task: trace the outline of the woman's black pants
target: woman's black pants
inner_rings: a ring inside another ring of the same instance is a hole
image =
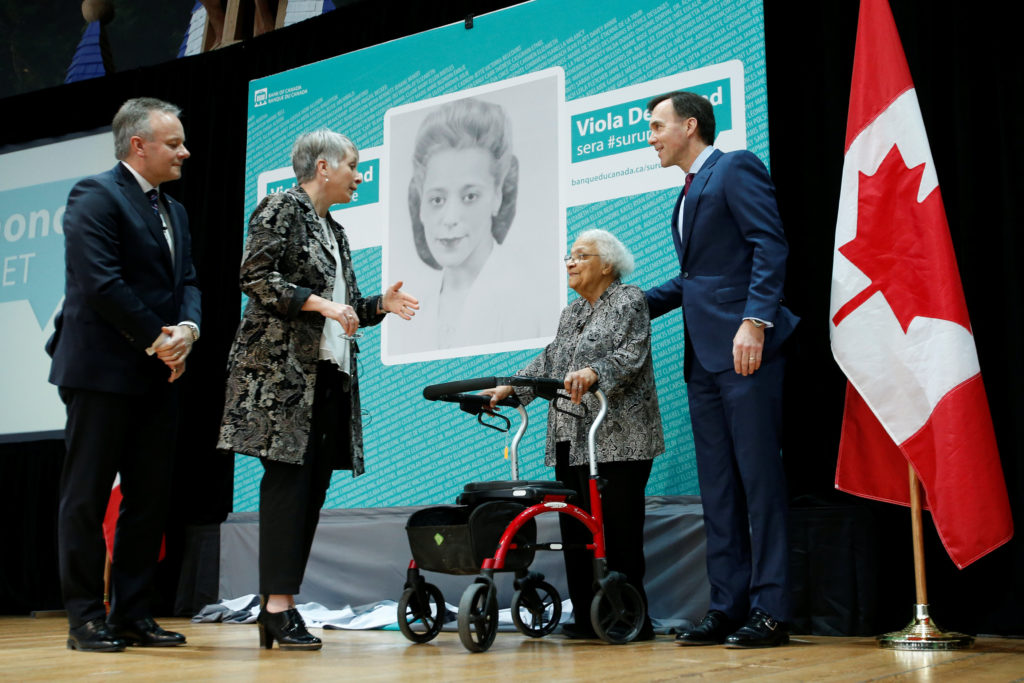
[[[263,459],[264,474],[260,484],[259,529],[259,572],[260,592],[265,595],[274,594],[294,595],[299,593],[320,514],[334,469],[351,467],[350,398],[347,379],[332,363],[321,361],[318,366],[309,443],[302,464],[294,464]]]
[[[645,492],[653,460],[599,463],[599,476],[606,481],[601,493],[608,569],[625,574],[628,582],[638,590],[646,609],[647,597],[643,585],[645,570],[643,539],[645,512]],[[584,550],[567,550],[564,555],[569,596],[573,603],[575,624],[583,628],[590,627],[590,608],[594,593],[593,552]],[[589,465],[568,465],[569,445],[566,441],[556,444],[556,478],[569,488],[579,492],[575,503],[590,512],[589,477]],[[591,542],[591,534],[582,524],[566,515],[559,515],[563,543],[583,544]]]

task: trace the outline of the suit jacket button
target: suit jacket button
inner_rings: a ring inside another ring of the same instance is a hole
[[[683,271],[682,276],[684,279],[688,279],[689,275],[688,276],[688,272],[684,272]]]

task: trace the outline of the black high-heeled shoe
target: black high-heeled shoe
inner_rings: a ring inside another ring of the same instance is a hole
[[[303,620],[297,609],[293,608],[279,613],[271,613],[266,610],[265,600],[261,600],[261,610],[257,619],[257,623],[259,632],[260,646],[266,649],[272,649],[275,639],[282,650],[318,650],[322,648],[322,641],[307,631]]]

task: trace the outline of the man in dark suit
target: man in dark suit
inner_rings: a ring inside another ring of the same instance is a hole
[[[66,455],[62,474],[58,528],[60,576],[70,629],[67,647],[80,650],[119,651],[128,645],[171,646],[186,642],[181,634],[165,631],[151,618],[150,599],[167,508],[177,427],[176,382],[185,372],[186,358],[199,335],[200,295],[190,253],[190,236],[185,208],[159,190],[162,183],[180,178],[182,162],[189,156],[177,107],[153,98],[140,98],[127,101],[113,119],[114,150],[120,162],[112,170],[80,181],[71,189],[63,221],[66,254],[65,299],[46,349],[52,357],[50,382],[57,385],[67,408]],[[111,566],[111,604],[108,618],[103,601],[105,549],[101,525],[114,478],[119,472],[122,497]]]
[[[677,166],[688,175],[672,214],[671,233],[681,267],[679,275],[646,293],[652,319],[681,306],[684,318],[684,367],[707,537],[707,563],[711,594],[709,611],[697,627],[676,636],[682,645],[725,644],[736,647],[767,647],[789,642],[785,624],[790,617],[789,597],[786,483],[780,453],[783,368],[782,346],[799,319],[781,304],[788,249],[770,177],[763,163],[747,150],[727,153],[714,149],[715,123],[712,105],[696,93],[674,92],[650,101],[650,144],[657,150],[662,167]]]

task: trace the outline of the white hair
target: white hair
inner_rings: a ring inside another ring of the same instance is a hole
[[[594,245],[602,262],[611,265],[617,277],[626,277],[632,273],[635,267],[634,257],[627,247],[616,237],[608,231],[600,229],[589,229],[579,234],[576,238],[575,242],[588,242]]]

